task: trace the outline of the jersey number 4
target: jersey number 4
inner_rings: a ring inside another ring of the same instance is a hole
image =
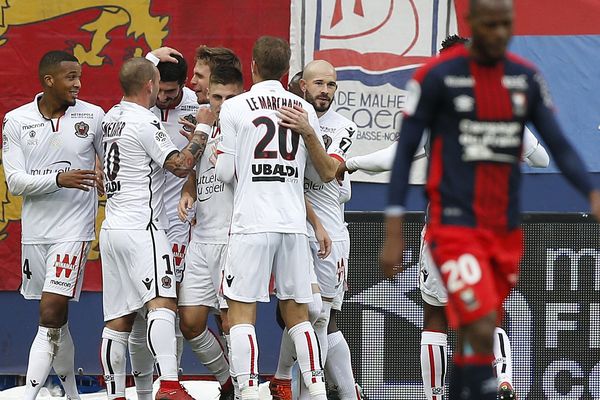
[[[292,133],[291,140],[292,149],[288,151],[287,144],[288,129],[282,126],[276,127],[275,122],[266,116],[262,116],[253,120],[254,125],[258,127],[262,125],[266,126],[266,133],[256,146],[254,153],[255,159],[275,159],[279,157],[276,150],[266,150],[266,147],[270,144],[274,137],[277,130],[278,132],[278,142],[279,152],[284,160],[293,160],[295,159],[299,144],[299,135]]]

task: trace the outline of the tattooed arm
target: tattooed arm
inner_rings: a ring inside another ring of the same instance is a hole
[[[188,175],[202,155],[204,153],[208,139],[208,134],[197,129],[186,147],[180,151],[172,152],[167,158],[163,166],[166,169],[175,175],[182,178]]]

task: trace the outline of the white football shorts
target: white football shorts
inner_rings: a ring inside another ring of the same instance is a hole
[[[429,250],[429,246],[424,237],[425,235],[425,228],[422,229],[421,234],[419,264],[420,269],[419,280],[419,286],[422,298],[428,304],[434,306],[442,307],[446,305],[448,301],[448,297],[446,289],[438,269],[434,262]]]
[[[227,304],[221,293],[220,295],[223,270],[227,249],[227,244],[216,244],[202,243],[194,241],[189,243],[185,260],[186,267],[179,287],[178,300],[178,306],[205,306],[220,309],[227,308]]]

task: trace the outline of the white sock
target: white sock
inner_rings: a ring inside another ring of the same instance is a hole
[[[237,379],[243,400],[252,399],[258,399],[259,392],[258,379],[258,345],[254,326],[250,324],[239,324],[231,327],[230,332],[232,354],[230,361]]]
[[[328,349],[328,345],[327,330],[329,323],[330,314],[332,306],[332,303],[328,301],[323,301],[321,313],[318,319],[312,324],[317,337],[321,354],[321,359],[322,365],[326,364]]]
[[[232,360],[231,347],[231,338],[230,334],[225,334],[224,336],[227,346],[228,352],[229,372],[232,379],[232,381],[234,388],[234,396],[236,399],[241,397],[241,394],[238,382],[234,371],[233,364],[231,361]]]
[[[67,398],[74,400],[80,399],[75,379],[74,366],[74,344],[68,327],[68,323],[67,323],[60,328],[60,335],[56,354],[52,364],[55,372],[60,380]]]
[[[495,359],[493,362],[493,366],[495,370],[499,385],[504,382],[508,382],[511,386],[513,385],[512,376],[512,353],[509,339],[505,331],[501,328],[497,327],[494,333],[494,355]]]
[[[341,400],[356,400],[357,396],[354,387],[355,382],[351,362],[351,356],[349,347],[341,331],[337,331],[328,335],[328,356],[325,369],[327,380],[335,386],[338,390],[338,394]]]
[[[113,399],[121,397],[125,397],[126,377],[126,360],[127,346],[129,333],[116,331],[106,327],[102,331],[101,360],[106,384],[108,399]]]
[[[217,379],[222,386],[229,378],[229,365],[224,355],[223,349],[218,341],[209,329],[206,329],[203,333],[190,340],[189,343],[193,351],[201,362]]]
[[[283,330],[282,335],[277,369],[275,374],[275,378],[280,379],[292,379],[292,368],[295,362],[295,358],[296,354],[295,346],[293,341],[289,335],[287,328]]]
[[[147,338],[148,346],[154,357],[158,374],[161,380],[172,381],[178,381],[178,373],[176,351],[175,326],[175,312],[165,308],[157,308],[148,312],[147,320],[148,322]]]
[[[312,399],[315,400],[326,400],[326,390],[323,372],[321,356],[317,338],[310,322],[306,321],[296,325],[289,330],[289,334],[294,342],[299,366],[302,374],[303,380],[308,388]]]
[[[153,388],[154,358],[147,345],[147,324],[145,318],[138,313],[136,317],[128,340],[128,344],[132,373],[134,377],[136,392],[138,400],[153,400],[152,392]]]
[[[421,338],[421,367],[424,391],[427,400],[442,400],[445,396],[445,380],[447,369],[447,334],[429,331],[422,331]]]
[[[45,382],[51,369],[52,364],[55,353],[57,340],[59,336],[60,328],[48,328],[39,326],[36,336],[35,336],[30,349],[26,380],[26,387],[24,397],[27,400],[34,400]]]
[[[176,315],[175,328],[176,348],[177,364],[178,368],[181,364],[181,359],[183,354],[184,338],[180,328],[180,318],[178,312]]]

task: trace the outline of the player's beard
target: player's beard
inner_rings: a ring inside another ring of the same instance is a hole
[[[320,112],[326,112],[331,106],[332,102],[332,98],[331,98],[327,95],[323,96],[313,97],[307,90],[305,93],[305,98],[315,109],[315,111]],[[318,104],[323,104],[324,101],[326,105],[320,105]]]

